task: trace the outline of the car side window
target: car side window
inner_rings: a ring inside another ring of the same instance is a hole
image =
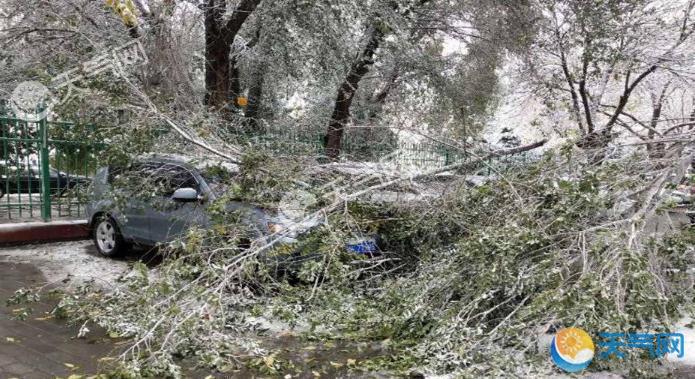
[[[126,170],[122,171],[115,169],[109,171],[109,182],[118,182],[117,186],[129,191],[135,196],[144,199],[152,197],[170,197],[177,189],[188,187],[199,191],[199,184],[192,173],[186,168],[174,164],[152,163],[136,163],[132,165]]]
[[[127,167],[111,166],[108,173],[108,181],[116,191],[123,191],[130,196],[143,200],[152,196],[158,165],[142,163],[133,163]]]
[[[108,166],[107,173],[107,181],[109,184],[113,184],[116,178],[124,172],[123,168],[119,166]]]

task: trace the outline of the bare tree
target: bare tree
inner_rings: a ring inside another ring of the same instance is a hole
[[[528,66],[540,92],[566,99],[572,118],[581,137],[577,145],[583,148],[605,152],[605,148],[615,137],[614,129],[616,125],[624,126],[633,123],[627,109],[641,85],[657,71],[673,72],[688,62],[687,51],[695,25],[692,20],[695,1],[677,1],[666,7],[657,2],[646,0],[635,2],[616,0],[596,4],[582,1],[566,0],[550,0],[541,2],[545,8],[541,12],[544,16],[540,36],[528,62]],[[654,116],[658,119],[666,91],[654,98]],[[603,161],[603,156],[595,156],[595,162]]]

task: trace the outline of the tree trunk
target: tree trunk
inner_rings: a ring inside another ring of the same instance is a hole
[[[220,110],[228,109],[229,103],[236,100],[241,91],[238,68],[235,59],[230,55],[232,43],[250,14],[254,12],[261,0],[242,0],[233,13],[229,20],[225,23],[223,18],[226,10],[226,0],[207,0],[205,7],[205,31],[206,47],[205,51],[206,69],[205,79],[206,85],[205,104]]]
[[[228,99],[233,105],[238,106],[238,98],[242,93],[241,84],[240,71],[238,67],[238,62],[236,57],[232,56],[230,59],[230,85]]]
[[[625,81],[625,87],[616,107],[609,120],[603,128],[599,130],[595,130],[585,135],[576,145],[583,149],[594,149],[593,156],[590,160],[592,164],[597,166],[602,164],[606,157],[606,149],[613,139],[614,135],[611,130],[623,112],[629,101],[631,95],[637,86],[646,78],[657,70],[658,65],[652,65],[638,76],[632,83],[629,82],[630,78],[630,72],[627,73]]]
[[[653,110],[651,122],[650,124],[651,128],[648,132],[648,139],[652,140],[657,136],[655,131],[658,126],[658,122],[661,115],[662,110],[662,106],[663,96],[658,103],[654,105]],[[659,142],[660,143],[648,144],[646,145],[649,157],[652,159],[659,159],[664,157],[665,149],[665,143]]]
[[[206,71],[205,76],[206,86],[205,103],[210,106],[220,110],[224,109],[228,102],[230,79],[230,59],[231,45],[223,32],[223,29],[221,25],[225,7],[225,1],[213,0],[208,0],[205,10],[205,36],[206,42],[205,49]]]
[[[383,38],[384,34],[377,26],[373,26],[370,32],[369,40],[366,46],[362,52],[351,66],[347,76],[339,88],[330,122],[325,140],[325,145],[326,155],[333,160],[337,159],[339,155],[344,128],[350,117],[350,108],[358,87],[361,80],[369,71],[369,66],[373,64],[373,57]]]
[[[259,120],[261,99],[263,94],[263,88],[265,76],[265,66],[259,65],[253,74],[252,83],[249,89],[248,104],[245,115],[247,119],[247,126],[252,132],[261,133],[263,132],[263,127]]]

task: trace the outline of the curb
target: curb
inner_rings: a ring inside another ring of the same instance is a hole
[[[0,224],[0,246],[45,242],[64,241],[86,239],[89,237],[89,230],[87,220],[73,220],[71,221],[31,222],[24,223]]]

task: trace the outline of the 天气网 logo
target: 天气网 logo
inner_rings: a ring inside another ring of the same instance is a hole
[[[571,327],[562,329],[557,332],[554,337],[551,344],[551,357],[555,364],[563,370],[571,373],[578,372],[588,367],[594,356],[594,344],[588,333],[581,329]]]

